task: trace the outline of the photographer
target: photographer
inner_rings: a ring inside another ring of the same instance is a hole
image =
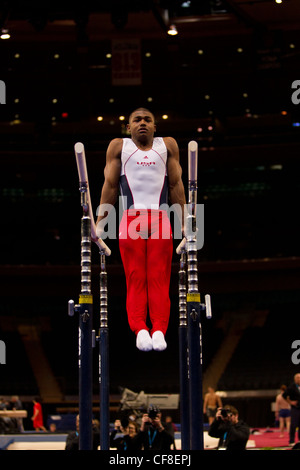
[[[159,450],[166,451],[170,450],[171,446],[174,441],[171,435],[168,433],[166,431],[162,425],[161,420],[161,414],[158,408],[150,406],[147,413],[143,415],[141,427],[137,437],[143,447],[144,450]]]
[[[239,418],[237,409],[232,406],[228,405],[224,408],[218,408],[215,419],[211,425],[208,432],[209,436],[219,438],[218,450],[245,450],[250,433],[250,429],[248,425]]]
[[[114,429],[110,435],[110,448],[117,448],[118,451],[126,451],[133,452],[141,450],[141,445],[137,439],[138,427],[136,423],[127,419],[123,419],[121,420],[116,420],[114,424]]]

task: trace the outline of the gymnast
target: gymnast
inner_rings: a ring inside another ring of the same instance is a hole
[[[119,228],[119,246],[126,279],[127,293],[126,303],[129,326],[136,336],[136,347],[142,351],[161,351],[166,349],[167,345],[165,338],[170,316],[170,304],[169,291],[173,245],[172,229],[166,208],[169,202],[179,209],[178,214],[183,235],[185,194],[182,178],[182,171],[179,160],[179,149],[176,140],[171,137],[154,137],[156,127],[154,115],[148,109],[138,108],[130,114],[127,129],[132,138],[115,138],[108,144],[104,174],[104,182],[101,193],[100,205],[107,204],[114,207],[120,190],[124,210]],[[101,239],[107,219],[108,211],[100,212],[96,224],[97,237]],[[148,310],[151,327],[146,326]]]

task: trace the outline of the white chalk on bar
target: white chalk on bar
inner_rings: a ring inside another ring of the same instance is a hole
[[[196,141],[190,141],[188,145],[188,180],[191,181],[197,181],[197,177],[198,157],[198,145]]]
[[[209,320],[210,319],[212,318],[211,303],[211,298],[209,294],[206,294],[205,297],[206,314],[206,316]]]
[[[86,163],[85,152],[83,143],[77,142],[74,146],[75,153],[80,183],[86,183],[87,187],[87,199],[89,214],[91,221],[91,237],[92,239],[100,249],[100,250],[104,251],[106,256],[111,256],[111,251],[101,238],[98,238],[96,231],[96,227],[93,214],[89,186],[88,175]]]
[[[77,142],[74,147],[75,152],[78,171],[79,177],[79,181],[87,183],[88,182],[88,178],[86,162],[84,146],[81,142]]]

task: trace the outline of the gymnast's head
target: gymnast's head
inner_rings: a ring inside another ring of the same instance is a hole
[[[140,119],[144,116],[148,118],[146,119],[151,119],[155,125],[155,117],[153,113],[148,109],[143,107],[138,107],[140,108],[137,108],[133,111],[130,113],[128,121],[129,125],[133,119]]]
[[[154,134],[156,130],[155,118],[152,112],[146,108],[141,107],[136,109],[130,114],[129,118],[129,122],[127,125],[127,131],[131,134],[131,138],[136,141],[147,143],[151,142],[153,138]]]

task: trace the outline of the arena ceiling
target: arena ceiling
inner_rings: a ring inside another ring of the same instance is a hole
[[[240,128],[250,127],[246,118],[260,117],[267,130],[275,124],[291,126],[299,121],[299,109],[291,101],[291,84],[299,78],[298,73],[300,42],[300,4],[298,0],[282,0],[281,5],[274,0],[254,0],[170,1],[166,0],[100,1],[89,1],[72,4],[55,0],[42,2],[30,1],[0,2],[0,27],[10,33],[10,40],[0,40],[1,67],[0,72],[7,88],[7,108],[1,110],[1,122],[37,123],[63,124],[66,131],[71,123],[85,123],[91,128],[94,124],[98,133],[99,117],[107,133],[115,133],[114,123],[122,114],[126,117],[133,107],[143,105],[150,107],[160,117],[167,114],[172,120],[162,121],[162,126],[178,129],[202,127],[202,120],[218,119],[223,121],[238,119]],[[115,65],[112,49],[114,42],[136,40],[140,42],[140,82],[132,86],[113,82],[112,75]],[[170,36],[166,33],[170,25],[176,25],[178,36]]]
[[[266,30],[298,30],[300,23],[300,6],[298,0],[284,0],[280,3],[276,0],[192,0],[188,1],[178,0],[138,0],[124,1],[120,0],[75,2],[73,3],[55,0],[41,2],[36,0],[24,1],[15,1],[3,0],[0,5],[0,28],[11,28],[17,38],[24,40],[35,40],[34,31],[45,32],[39,39],[50,40],[57,40],[54,33],[61,34],[72,39],[74,26],[81,27],[85,26],[92,40],[102,37],[115,37],[117,31],[122,31],[122,35],[135,34],[141,37],[154,36],[161,37],[171,23],[175,24],[183,36],[219,34],[228,29],[234,34],[239,33],[243,27],[248,28]]]

